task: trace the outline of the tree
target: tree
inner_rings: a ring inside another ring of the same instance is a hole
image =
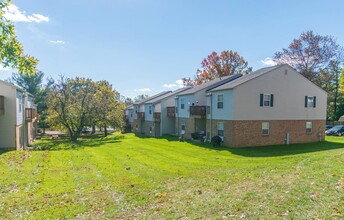
[[[37,112],[39,117],[39,121],[38,123],[39,127],[43,129],[43,133],[45,133],[45,128],[49,127],[46,121],[48,115],[47,114],[47,108],[48,110],[47,101],[47,93],[52,83],[49,79],[47,85],[43,88],[42,81],[43,83],[44,73],[40,71],[29,75],[28,74],[14,73],[12,75],[12,82],[13,82],[18,86],[24,89],[28,92],[32,94],[35,100],[35,102],[37,106]]]
[[[333,62],[342,62],[343,48],[337,44],[335,39],[331,36],[323,36],[313,33],[313,31],[309,31],[302,33],[298,39],[294,39],[291,44],[287,48],[283,48],[281,52],[276,52],[273,59],[277,64],[285,64],[285,63],[290,65],[307,78],[313,82],[317,82],[317,78],[319,74],[321,69],[328,69]]]
[[[338,99],[338,103],[337,114],[338,118],[343,115],[344,115],[344,66],[341,70],[341,74],[339,82],[339,89],[338,94],[339,92]]]
[[[144,100],[148,98],[149,96],[145,94],[140,94],[142,95],[139,95],[134,98],[134,102],[139,102]]]
[[[194,80],[190,78],[182,78],[184,86],[191,86],[200,85],[208,81],[225,76],[232,75],[238,73],[243,73],[243,74],[251,72],[253,69],[248,67],[248,62],[241,56],[237,52],[225,50],[221,52],[220,56],[215,52],[213,52],[205,58],[203,60],[201,64],[201,69],[197,70]]]
[[[117,91],[112,89],[112,85],[107,81],[103,80],[96,83],[96,92],[94,98],[94,108],[93,112],[96,114],[92,115],[97,126],[104,128],[104,135],[106,136],[108,135],[107,128],[109,126],[122,128],[123,124],[124,124],[123,119],[124,110],[125,106],[125,103],[121,103],[120,99],[120,95]]]
[[[328,120],[338,120],[338,119],[341,115],[342,114],[338,114],[338,106],[340,103],[342,99],[341,100],[339,92],[341,73],[341,67],[340,69],[341,64],[338,62],[331,62],[328,68],[326,69],[321,69],[315,83],[318,85],[323,89],[328,92],[328,105],[327,116]]]
[[[134,102],[130,97],[124,97],[124,101],[126,106],[132,105]]]
[[[4,11],[8,6],[10,4],[10,0],[0,0],[0,30],[1,34],[0,39],[0,60],[1,64],[5,67],[9,67],[17,68],[20,73],[32,74],[36,72],[36,66],[38,62],[35,58],[31,56],[24,53],[23,47],[18,40],[15,34],[15,29],[13,24],[8,20],[4,17]]]
[[[65,78],[61,76],[60,80],[56,83],[53,84],[49,92],[49,105],[48,103],[49,111],[49,120],[50,124],[57,127],[61,127],[67,130],[70,136],[71,141],[76,141],[85,125],[89,117],[91,117],[91,111],[93,107],[93,102],[94,96],[96,92],[96,87],[94,82],[89,79],[76,77],[75,79]]]

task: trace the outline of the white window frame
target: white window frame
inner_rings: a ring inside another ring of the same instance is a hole
[[[221,138],[223,142],[224,136],[224,122],[217,122],[217,135],[221,137]],[[221,134],[222,131],[222,136]]]
[[[185,107],[184,98],[181,98],[180,101],[181,106],[180,109],[185,109]]]
[[[308,96],[307,99],[307,107],[309,108],[310,107],[314,107],[314,96]]]
[[[263,94],[263,106],[266,107],[270,107],[271,103],[271,94]]]
[[[312,126],[313,128],[312,123],[311,121],[307,121],[306,124],[306,133],[312,133]]]
[[[223,95],[218,95],[217,98],[217,108],[219,109],[223,109],[223,104],[224,104],[223,101]],[[220,102],[222,105],[220,106],[219,107]]]
[[[185,133],[186,127],[185,119],[182,119],[181,122],[181,131],[184,131]],[[184,126],[184,130],[183,128]]]
[[[262,135],[269,135],[270,133],[270,129],[269,122],[262,122]]]

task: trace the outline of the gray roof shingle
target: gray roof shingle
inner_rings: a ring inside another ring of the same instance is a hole
[[[151,100],[163,95],[170,93],[172,93],[172,91],[166,91],[159,93],[153,96],[149,97],[146,99],[133,104],[134,105],[138,105],[143,104]]]
[[[159,102],[166,98],[168,98],[172,96],[174,96],[180,93],[189,89],[191,89],[191,87],[183,87],[185,88],[181,88],[170,93],[168,93],[166,94],[153,99],[146,102],[144,103],[147,104],[154,104]]]
[[[243,74],[233,74],[235,75],[227,76],[223,77],[212,80],[200,85],[188,90],[183,92],[177,95],[186,95],[193,94],[204,89],[207,91],[222,85],[229,82],[237,79],[243,76],[241,75]]]

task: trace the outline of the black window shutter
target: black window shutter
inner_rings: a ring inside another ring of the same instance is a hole
[[[262,108],[263,104],[263,94],[260,94],[260,105]]]
[[[308,100],[308,96],[305,96],[305,106],[307,109]]]
[[[314,104],[313,106],[315,109],[316,105],[316,96],[314,96],[313,104]]]
[[[274,95],[272,93],[270,96],[270,106],[273,107],[274,97]]]

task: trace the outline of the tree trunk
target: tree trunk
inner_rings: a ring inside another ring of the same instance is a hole
[[[108,134],[106,124],[104,127],[104,136],[106,137]]]
[[[95,132],[95,125],[92,125],[92,130],[91,134],[94,134]]]
[[[72,135],[70,138],[70,140],[74,142],[77,141],[78,136],[76,135]]]

